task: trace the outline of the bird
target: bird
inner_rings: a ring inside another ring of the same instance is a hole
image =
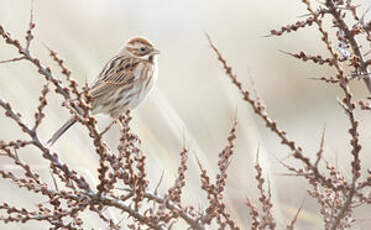
[[[98,75],[92,85],[89,87],[88,92],[91,98],[91,110],[93,115],[98,114],[105,114],[110,115],[115,120],[119,115],[138,106],[150,92],[152,90],[157,79],[158,65],[157,57],[160,53],[148,39],[143,37],[134,37],[129,39],[122,49],[111,59],[105,65],[102,70]],[[49,146],[53,145],[69,128],[75,124],[77,120],[71,117],[63,126],[57,130],[47,142]]]

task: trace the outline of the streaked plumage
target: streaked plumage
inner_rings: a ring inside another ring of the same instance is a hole
[[[147,39],[140,37],[136,37],[129,40],[121,51],[106,64],[94,83],[90,87],[89,92],[92,97],[92,113],[97,114],[101,113],[110,115],[111,117],[116,118],[127,110],[135,108],[145,97],[152,89],[157,77],[157,65],[156,56],[159,52]],[[56,132],[48,142],[51,145],[70,127],[77,121],[70,119]]]

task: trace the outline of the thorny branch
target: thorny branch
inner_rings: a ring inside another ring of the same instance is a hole
[[[368,70],[368,62],[362,55],[361,47],[357,41],[356,35],[365,34],[370,42],[369,28],[359,29],[359,24],[364,25],[357,15],[356,9],[351,0],[346,1],[326,0],[325,7],[314,10],[309,0],[301,0],[306,6],[310,16],[305,22],[298,22],[289,26],[283,27],[279,31],[275,30],[270,31],[272,36],[280,36],[285,32],[291,32],[302,27],[316,25],[322,37],[322,41],[331,55],[331,58],[324,58],[320,55],[309,55],[302,51],[298,54],[286,53],[305,62],[310,60],[319,65],[326,64],[335,68],[336,74],[336,78],[330,77],[315,78],[328,83],[333,83],[338,85],[342,89],[344,96],[339,102],[350,122],[349,134],[351,138],[350,143],[352,148],[351,153],[353,160],[351,163],[352,171],[352,178],[350,183],[339,177],[335,178],[328,178],[319,168],[319,162],[322,156],[323,148],[323,136],[322,138],[319,152],[317,154],[317,158],[314,164],[303,153],[301,148],[295,142],[288,139],[285,132],[276,126],[278,125],[270,118],[260,100],[252,97],[250,91],[242,88],[242,83],[238,81],[237,77],[234,73],[208,35],[207,36],[211,47],[216,54],[218,59],[222,64],[226,74],[243,96],[243,100],[247,101],[252,107],[255,113],[263,119],[267,127],[281,139],[281,143],[287,146],[291,149],[293,157],[303,162],[305,167],[305,171],[283,164],[289,170],[293,172],[297,175],[308,179],[309,183],[316,188],[314,194],[323,194],[318,188],[319,184],[324,187],[327,193],[335,193],[341,205],[332,208],[333,212],[329,214],[331,221],[326,225],[328,229],[343,229],[348,227],[347,223],[349,216],[352,212],[352,204],[356,202],[355,197],[360,197],[364,200],[367,200],[365,193],[361,193],[357,187],[357,183],[361,176],[361,162],[360,158],[361,146],[359,136],[359,122],[356,117],[355,110],[356,106],[349,85],[351,79],[344,72],[342,65],[345,61],[349,61],[349,66],[353,66],[354,70],[349,76],[356,76],[363,79],[370,93],[371,91],[371,85],[370,74]],[[342,57],[335,51],[330,40],[329,32],[323,27],[324,17],[328,15],[333,18],[333,26],[338,29],[336,35],[339,45],[338,49]],[[356,22],[351,29],[345,21],[346,10],[350,10]],[[360,99],[359,103],[363,109],[368,109],[367,103]],[[252,214],[257,215],[252,205],[248,202],[248,206],[252,209]],[[313,195],[319,198],[318,202],[321,204],[323,198],[319,195]],[[330,172],[335,173],[334,169],[326,167]],[[352,52],[346,51],[349,46]]]

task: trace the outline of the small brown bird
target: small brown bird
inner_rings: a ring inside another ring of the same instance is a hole
[[[110,115],[114,119],[129,109],[135,108],[138,104],[142,102],[145,97],[152,89],[157,77],[157,62],[156,57],[160,52],[154,47],[150,41],[142,37],[134,37],[129,40],[121,51],[106,64],[94,83],[88,90],[92,98],[92,113],[97,114],[101,113]],[[61,128],[57,130],[48,142],[49,145],[54,144],[61,135],[77,121],[71,117]]]

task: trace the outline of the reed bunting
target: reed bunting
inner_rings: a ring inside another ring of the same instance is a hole
[[[98,114],[102,113],[110,115],[114,119],[129,109],[131,110],[143,101],[153,87],[157,77],[157,60],[156,56],[160,53],[147,38],[140,37],[133,37],[125,45],[123,49],[106,64],[103,69],[97,77],[95,81],[89,89],[89,93],[91,96],[92,114]],[[61,135],[75,123],[77,119],[71,118],[59,129],[55,132],[50,140],[47,141],[50,146],[55,143]]]

